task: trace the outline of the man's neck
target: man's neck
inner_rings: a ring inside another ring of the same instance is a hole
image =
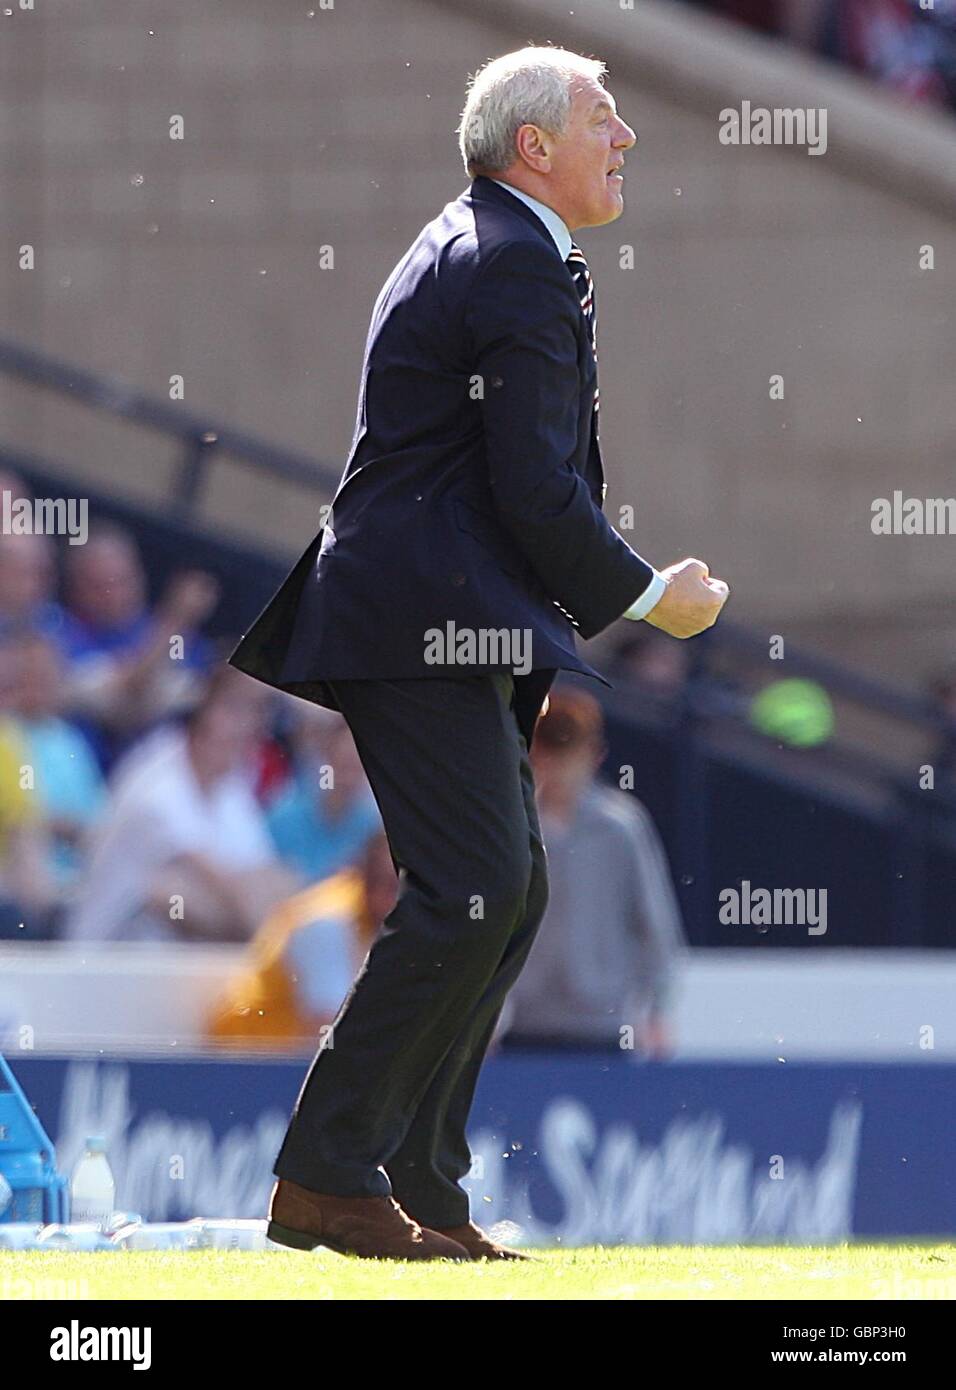
[[[573,244],[570,230],[559,213],[548,204],[529,192],[509,182],[506,177],[492,179],[529,207],[544,225],[551,236],[562,258],[566,260]]]

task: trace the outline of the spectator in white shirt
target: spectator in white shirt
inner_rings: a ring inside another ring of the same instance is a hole
[[[185,728],[170,728],[153,735],[141,749],[131,752],[117,770],[105,815],[94,841],[91,861],[74,908],[67,920],[67,936],[82,940],[247,940],[270,908],[299,886],[299,879],[278,862],[254,789],[255,753],[263,728],[269,694],[229,667],[219,668]]]

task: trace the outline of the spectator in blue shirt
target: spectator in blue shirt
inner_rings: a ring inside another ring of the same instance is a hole
[[[67,611],[64,646],[69,664],[69,703],[93,742],[101,762],[106,767],[143,732],[188,710],[196,702],[214,653],[200,630],[218,601],[218,585],[212,577],[196,570],[175,574],[154,610],[148,608],[145,575],[135,543],[121,527],[101,524],[91,531],[87,544],[67,551],[65,572]]]
[[[66,620],[64,612],[55,600],[56,574],[54,543],[51,537],[43,534],[0,534],[0,636],[13,636],[27,628],[40,631],[52,637],[59,638]]]
[[[64,695],[63,660],[55,644],[40,633],[27,633],[17,641],[16,679],[12,693],[11,710],[26,762],[33,774],[36,808],[45,828],[49,859],[47,871],[61,893],[67,891],[82,866],[87,836],[106,799],[104,780],[90,745],[80,731],[60,715]]]
[[[380,818],[348,728],[342,717],[318,710],[306,710],[294,736],[293,774],[286,785],[277,795],[267,814],[268,827],[281,859],[312,881],[326,878],[357,863],[370,836],[381,828]]]

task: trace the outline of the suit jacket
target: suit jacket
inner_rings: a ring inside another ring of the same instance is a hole
[[[528,738],[553,673],[561,667],[599,677],[576,653],[574,631],[589,639],[617,618],[644,592],[654,573],[603,517],[604,478],[594,419],[596,364],[577,290],[548,230],[528,206],[490,179],[481,177],[425,227],[387,280],[376,301],[367,340],[352,448],[326,524],[313,538],[286,580],[230,656],[230,664],[272,685],[336,707],[326,680],[453,676],[513,668],[479,649],[470,665],[436,661],[434,643],[426,659],[427,632],[517,630],[530,636],[530,673],[516,677],[520,720]]]

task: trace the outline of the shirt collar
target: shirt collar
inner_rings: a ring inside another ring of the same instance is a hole
[[[542,221],[553,239],[562,259],[566,260],[572,248],[572,240],[571,233],[562,219],[554,210],[526,193],[499,179],[493,179],[494,182],[520,200]]]

